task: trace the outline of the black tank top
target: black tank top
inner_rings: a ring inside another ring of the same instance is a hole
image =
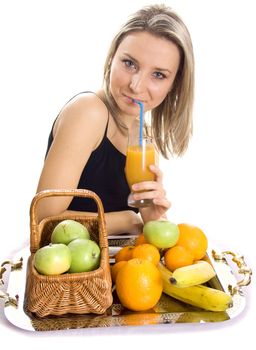
[[[107,137],[107,133],[109,118],[105,130],[103,138],[99,146],[91,154],[82,172],[77,188],[90,190],[96,193],[102,201],[105,212],[132,210],[138,213],[138,210],[127,205],[127,200],[130,190],[125,175],[124,170],[126,158],[111,142]],[[92,212],[97,212],[97,204],[91,199],[74,197],[69,205],[68,210]],[[49,136],[46,156],[53,141],[53,126]]]

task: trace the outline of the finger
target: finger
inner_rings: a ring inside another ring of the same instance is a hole
[[[149,190],[151,191],[139,192],[133,193],[134,199],[138,200],[145,199],[158,199],[165,198],[163,191],[159,191]]]
[[[138,187],[140,188],[132,193],[136,194],[140,194],[140,195],[145,197],[146,196],[149,198],[162,198],[166,197],[166,192],[162,187],[156,186],[147,186],[147,185],[144,187]]]
[[[135,191],[158,190],[162,192],[163,193],[165,193],[164,189],[163,189],[161,184],[155,181],[146,181],[138,183],[132,185],[132,190]]]
[[[155,165],[151,165],[149,166],[151,173],[152,171],[155,175],[156,173],[156,181],[158,182],[162,182],[163,176],[163,174],[159,167]]]

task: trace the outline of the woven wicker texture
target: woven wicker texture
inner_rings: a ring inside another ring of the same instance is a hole
[[[30,245],[31,255],[28,261],[24,307],[25,311],[32,312],[39,317],[43,317],[49,315],[61,315],[69,313],[80,314],[94,313],[95,314],[103,314],[112,303],[113,299],[111,290],[112,286],[109,261],[108,248],[108,242],[105,225],[104,212],[102,204],[98,196],[93,192],[86,190],[49,190],[38,193],[32,200],[30,211]],[[51,234],[54,228],[58,223],[67,218],[75,220],[85,225],[90,233],[90,237],[98,243],[101,251],[100,267],[94,271],[78,273],[68,273],[60,275],[48,276],[39,274],[34,267],[34,256],[36,251],[41,247],[50,243]],[[93,199],[97,203],[98,209],[98,217],[89,217],[85,215],[70,216],[66,217],[62,216],[56,216],[47,218],[38,223],[36,209],[38,201],[43,198],[53,196],[70,196],[85,197]]]

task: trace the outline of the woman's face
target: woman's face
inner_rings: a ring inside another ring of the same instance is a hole
[[[165,98],[173,83],[179,66],[180,56],[177,46],[169,40],[155,36],[145,31],[141,32],[135,32],[126,36],[120,44],[112,61],[110,76],[110,90],[120,110],[120,117],[137,116],[139,111],[139,106],[131,100],[135,99],[141,101],[144,105],[145,111],[151,110],[159,105]]]

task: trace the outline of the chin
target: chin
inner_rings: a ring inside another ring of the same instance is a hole
[[[131,116],[131,117],[135,117],[139,115],[139,113],[138,109],[137,109],[133,107],[121,106],[119,104],[119,110],[121,114]]]

